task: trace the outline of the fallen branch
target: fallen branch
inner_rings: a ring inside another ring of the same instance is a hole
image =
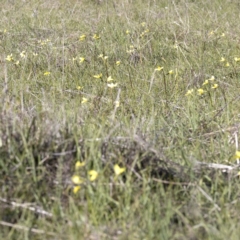
[[[44,234],[54,236],[57,235],[52,232],[46,232],[46,231],[34,228],[30,228],[20,225],[16,224],[12,224],[4,221],[0,221],[0,225],[5,226],[11,227],[12,228],[21,230],[25,231],[29,231],[37,234]]]
[[[35,213],[36,213],[43,216],[51,217],[54,216],[50,213],[44,210],[39,207],[35,207],[31,206],[33,204],[31,203],[25,203],[23,204],[11,201],[9,201],[6,199],[0,197],[0,201],[1,201],[5,203],[14,206],[12,207],[17,207],[27,209],[34,212]]]

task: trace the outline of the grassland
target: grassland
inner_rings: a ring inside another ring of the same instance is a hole
[[[109,0],[53,0],[13,1],[2,0],[1,5],[0,36],[1,91],[0,120],[0,239],[147,239],[240,239],[240,193],[237,161],[235,155],[239,149],[238,132],[240,121],[239,104],[240,74],[240,5],[238,0],[197,0],[155,0],[123,0],[119,1]],[[216,169],[221,164],[229,167],[229,171]]]

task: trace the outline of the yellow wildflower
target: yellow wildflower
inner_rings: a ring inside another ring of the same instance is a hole
[[[93,76],[93,77],[99,79],[102,77],[102,73],[98,74]]]
[[[155,67],[155,71],[160,71],[164,68],[159,66],[156,68]]]
[[[176,49],[178,49],[179,48],[178,44],[174,44],[173,48]]]
[[[116,61],[116,65],[119,66],[121,63],[121,61]]]
[[[79,90],[84,89],[82,88],[84,87],[80,86],[75,87],[78,89],[76,90]]]
[[[235,62],[239,62],[240,60],[240,58],[236,57],[234,58]]]
[[[84,34],[79,37],[79,41],[84,41],[86,39],[86,35]]]
[[[117,87],[118,83],[113,84],[115,83],[110,83],[106,85],[110,88],[114,88]]]
[[[47,44],[47,43],[51,41],[48,39],[44,40],[40,40],[37,42],[41,44],[39,45],[43,45],[42,46]]]
[[[82,187],[78,186],[74,186],[73,191],[74,194],[78,194],[77,193],[80,189]]]
[[[229,62],[227,62],[225,66],[228,67],[230,66]]]
[[[89,180],[92,181],[96,180],[96,179],[98,176],[98,172],[94,170],[90,170],[88,173],[89,177]]]
[[[125,52],[132,54],[131,53],[135,52],[134,51],[134,49],[130,49]]]
[[[107,82],[109,82],[113,81],[113,79],[110,75],[107,79]]]
[[[199,95],[205,94],[204,93],[205,91],[201,88],[197,90]]]
[[[172,70],[171,70],[167,73],[171,75],[175,72]]]
[[[210,82],[207,80],[206,79],[202,85],[203,85],[203,86],[208,84]]]
[[[126,34],[130,34],[130,31],[128,30],[126,30]]]
[[[11,61],[13,61],[13,57],[11,53],[10,56],[9,54],[6,58],[6,60],[10,62]]]
[[[47,76],[51,74],[51,73],[47,71],[47,72],[44,73],[44,76]]]
[[[119,101],[115,101],[114,103],[116,108],[118,108],[120,106],[120,102]]]
[[[87,102],[89,100],[87,98],[83,97],[81,103],[83,104]]]
[[[212,89],[214,89],[218,88],[218,84],[214,84],[212,87]]]
[[[97,57],[100,58],[104,59],[102,60],[107,60],[108,58],[108,56],[103,56],[105,55],[101,54]]]
[[[122,168],[118,166],[120,165],[116,164],[114,166],[114,171],[116,176],[118,176],[127,170],[125,169],[127,168]]]
[[[221,37],[225,37],[225,33],[223,33],[222,32]]]
[[[143,27],[147,26],[146,25],[146,22],[142,22],[141,25]]]
[[[238,159],[239,157],[240,159],[240,151],[236,151],[234,158]]]
[[[186,96],[192,95],[194,91],[194,89],[190,89],[190,91],[189,89],[185,95]]]
[[[223,57],[222,56],[220,62],[225,62],[227,60]]]
[[[80,57],[79,60],[80,63],[84,62],[85,58],[84,57]]]
[[[84,160],[83,162],[77,161],[75,165],[75,170],[77,170],[82,167],[84,167],[86,163],[85,162]]]
[[[93,37],[93,39],[97,40],[101,38],[100,37],[98,34],[94,34]]]
[[[215,77],[213,76],[212,75],[210,79],[207,80],[214,81],[215,79]]]
[[[21,59],[22,58],[26,58],[26,52],[24,51],[23,50],[20,54]]]
[[[82,178],[81,177],[77,175],[73,175],[71,179],[74,184],[79,185],[83,183],[84,182]]]

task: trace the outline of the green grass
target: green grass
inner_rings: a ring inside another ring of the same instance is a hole
[[[238,168],[234,156],[238,148],[240,69],[239,26],[239,14],[240,6],[237,0],[227,1],[186,0],[170,1],[113,0],[53,1],[48,0],[20,1],[6,1],[2,2],[0,28],[0,82],[1,86],[0,125],[0,219],[0,239],[200,239],[238,239],[240,232],[240,213]],[[237,167],[228,173],[206,167],[198,162],[222,164]],[[74,193],[73,174],[80,176],[83,181],[78,192]],[[119,177],[113,172],[116,164],[126,169]],[[90,181],[88,173],[91,169],[99,173],[95,181]],[[110,75],[117,86],[111,89],[107,80]],[[85,166],[75,170],[76,161],[86,162]],[[202,85],[214,76],[214,80]],[[87,37],[80,41],[82,34]],[[199,94],[199,89],[203,89],[203,94]],[[99,74],[103,75],[99,78],[94,78]],[[159,72],[157,67],[164,67]],[[192,89],[192,94],[185,96]],[[94,39],[95,34],[101,38]]]

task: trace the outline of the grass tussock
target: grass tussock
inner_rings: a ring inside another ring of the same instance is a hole
[[[239,42],[239,1],[190,1],[185,0],[175,1],[104,1],[43,0],[39,1],[2,1],[0,28],[0,62],[1,66],[0,79],[1,88],[0,95],[0,189],[0,238],[5,239],[204,239],[239,239],[239,184],[238,161],[240,157],[238,136],[239,122],[240,55]]]

